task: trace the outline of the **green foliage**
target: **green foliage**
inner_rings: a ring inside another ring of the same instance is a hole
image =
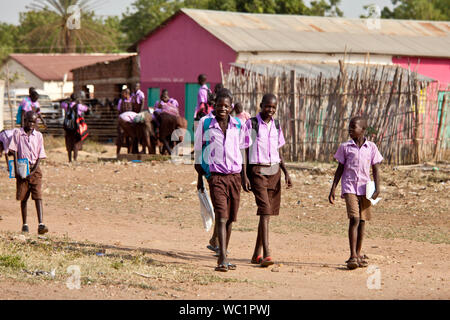
[[[18,31],[16,26],[9,24],[4,23],[0,23],[0,65],[3,64],[6,59],[10,53],[14,52],[14,48],[16,44],[16,42]]]
[[[14,255],[0,255],[0,266],[17,270],[25,268],[25,265],[22,260],[20,256]]]
[[[180,8],[181,2],[177,0],[172,1],[160,0],[136,0],[132,5],[132,11],[128,7],[126,12],[123,16],[121,22],[121,29],[127,36],[129,42],[133,43],[139,40],[143,37],[150,31],[156,27],[176,12]]]
[[[402,19],[425,20],[438,20],[449,21],[450,19],[449,0],[390,0],[394,6],[394,10],[390,10],[388,7],[384,7],[381,13],[381,18],[394,19]]]

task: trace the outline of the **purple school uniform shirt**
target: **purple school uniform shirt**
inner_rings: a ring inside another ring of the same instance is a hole
[[[282,162],[279,154],[279,150],[285,143],[285,139],[281,127],[278,131],[273,118],[268,124],[264,122],[259,113],[256,117],[259,124],[259,132],[250,136],[256,136],[256,141],[251,141],[251,145],[249,149],[249,160],[250,164],[276,164]],[[251,118],[245,124],[250,134],[251,134],[253,130]]]
[[[137,104],[141,104],[145,99],[145,94],[140,90],[136,91],[138,92],[132,94],[132,98],[136,97],[135,98],[135,100]]]
[[[33,111],[31,110],[34,108],[36,113],[39,114],[40,114],[40,105],[38,101],[34,102],[32,102],[30,97],[25,97],[22,101],[20,105],[22,108],[23,112]]]
[[[352,138],[348,141],[341,144],[334,156],[340,163],[344,165],[344,169],[341,182],[341,198],[343,198],[345,193],[360,195],[366,195],[366,185],[370,180],[370,170],[371,166],[381,162],[383,158],[376,145],[372,142],[366,139],[363,145],[359,148]]]
[[[210,114],[200,119],[195,135],[194,149],[197,154],[202,151],[203,144],[209,140],[209,144],[204,153],[206,160],[209,165],[210,171],[225,174],[231,174],[240,173],[242,169],[242,155],[240,150],[248,148],[250,140],[249,134],[245,126],[241,123],[241,128],[238,127],[238,121],[234,117],[230,117],[225,137],[214,115]],[[203,129],[204,121],[208,118],[212,118],[209,128],[205,133]]]
[[[10,141],[11,141],[13,134],[16,129],[12,129],[8,130],[5,130],[1,132],[0,133],[0,143],[1,141],[3,145],[4,153],[7,154],[9,150]]]
[[[78,108],[77,112],[79,117],[81,117],[83,113],[84,111],[85,113],[88,109],[88,107],[82,104],[78,104]],[[65,110],[67,113],[68,108],[68,104],[66,102],[62,102],[64,103],[61,103],[61,108]],[[70,106],[71,109],[74,108],[76,103],[71,101]]]
[[[126,99],[121,98],[118,102],[117,109],[120,114],[121,108],[121,104],[122,106],[123,101],[128,102],[132,102],[132,98],[130,97],[131,98],[124,100]]]
[[[21,159],[26,158],[29,162],[32,166],[40,159],[46,158],[46,154],[44,148],[43,136],[40,132],[33,129],[32,133],[28,136],[24,129],[20,127],[20,129],[15,130],[9,146],[9,150],[18,152],[18,158]]]
[[[119,119],[120,118],[125,121],[130,123],[134,122],[135,117],[138,115],[136,112],[130,111],[126,111],[128,112],[123,112],[123,113],[119,115]]]
[[[194,117],[195,117],[202,103],[207,103],[208,101],[208,92],[210,92],[210,90],[206,84],[204,84],[204,85],[200,87],[198,92],[197,99],[197,105],[195,111]]]

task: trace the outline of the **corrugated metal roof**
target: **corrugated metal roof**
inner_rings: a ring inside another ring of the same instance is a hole
[[[366,19],[351,19],[336,17],[319,17],[292,15],[268,14],[258,14],[190,9],[180,9],[187,15],[205,29],[237,52],[262,51],[280,51],[326,53],[342,53],[346,50],[350,53],[365,53],[410,56],[450,57],[450,22],[440,21],[424,21],[381,19],[379,24],[380,28],[372,28]]]
[[[96,63],[98,62],[111,61],[128,57],[135,54],[126,53],[128,54],[11,54],[10,58],[18,62],[35,75],[42,80],[47,81],[62,81],[64,74],[68,74],[67,81],[72,81],[73,77],[71,70],[80,67]]]
[[[277,76],[279,76],[285,72],[290,72],[292,69],[296,71],[297,76],[302,77],[300,76],[312,78],[317,77],[321,74],[323,78],[335,78],[339,75],[340,69],[339,64],[329,63],[301,63],[297,64],[275,63],[260,63],[254,64],[232,63],[230,64],[234,66],[261,74],[266,74]],[[369,72],[372,77],[375,75],[375,80],[380,80],[381,76],[381,68],[384,67],[385,73],[389,81],[393,80],[396,68],[399,67],[404,77],[408,75],[408,70],[396,65],[389,65],[379,66],[379,71],[375,74],[375,68],[378,66],[371,65]],[[348,75],[365,70],[366,66],[361,64],[346,64],[345,67]],[[433,81],[435,80],[417,73],[417,79],[421,81]]]

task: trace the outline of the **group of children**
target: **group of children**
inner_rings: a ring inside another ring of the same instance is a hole
[[[286,142],[279,121],[274,118],[277,108],[277,96],[265,93],[260,104],[260,112],[254,117],[232,117],[233,103],[232,93],[228,89],[217,87],[213,110],[200,119],[195,134],[194,148],[195,168],[198,175],[198,189],[204,189],[203,176],[206,177],[215,214],[215,234],[218,240],[218,258],[215,270],[224,272],[236,269],[236,265],[231,263],[227,257],[233,222],[237,221],[241,189],[254,194],[259,221],[255,247],[250,262],[265,267],[274,264],[269,245],[269,228],[270,216],[279,216],[281,199],[281,170],[284,175],[287,188],[293,187],[280,150]],[[351,119],[348,131],[351,139],[341,144],[334,156],[339,163],[329,195],[329,203],[334,204],[336,188],[342,177],[341,197],[345,199],[349,221],[349,231],[350,257],[346,262],[349,269],[367,266],[366,256],[361,254],[366,219],[370,221],[370,201],[365,198],[367,184],[370,180],[370,168],[372,168],[376,191],[371,198],[376,200],[380,191],[380,180],[379,165],[383,159],[375,144],[367,140],[364,135],[367,128],[367,120],[359,115]],[[35,129],[37,117],[35,110],[24,111],[23,126],[19,129],[0,131],[0,155],[4,152],[8,165],[8,155],[13,155],[16,184],[16,199],[20,201],[23,224],[22,231],[29,232],[27,221],[27,200],[31,197],[35,201],[39,224],[38,233],[43,234],[49,231],[43,222],[42,190],[42,173],[39,166],[40,160],[46,158],[42,134]],[[29,174],[25,176],[19,170],[18,161],[26,158],[29,165]],[[240,104],[233,107],[242,110]]]
[[[195,132],[194,152],[195,158],[195,169],[198,175],[197,189],[204,190],[203,176],[207,179],[215,215],[215,229],[208,248],[217,252],[218,260],[215,270],[225,272],[236,269],[236,265],[230,262],[227,257],[233,222],[237,221],[241,189],[254,194],[259,221],[255,247],[250,262],[265,267],[275,264],[269,248],[269,225],[270,217],[279,215],[281,199],[281,170],[284,174],[287,189],[293,187],[280,150],[286,142],[278,120],[274,119],[277,107],[277,96],[265,93],[260,104],[260,113],[255,117],[232,117],[233,105],[231,92],[227,89],[221,89],[216,93],[214,110],[200,119]],[[335,155],[339,163],[330,192],[329,200],[332,205],[335,199],[335,190],[342,176],[342,198],[345,198],[349,220],[350,257],[346,262],[349,269],[368,266],[366,256],[361,254],[362,243],[364,235],[365,221],[370,219],[370,202],[365,197],[365,186],[370,180],[370,168],[372,167],[376,190],[371,199],[378,198],[380,188],[379,173],[379,164],[383,159],[375,144],[363,137],[367,126],[367,119],[358,116],[351,119],[349,127],[350,140],[340,145]],[[239,109],[237,115],[242,113],[242,107],[236,104]]]

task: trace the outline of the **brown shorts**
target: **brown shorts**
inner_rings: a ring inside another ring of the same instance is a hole
[[[255,198],[258,209],[257,211],[257,215],[279,215],[281,199],[281,171],[278,166],[278,171],[273,175],[264,174],[264,170],[271,174],[269,167],[255,165],[251,165],[249,179],[251,184],[251,188]]]
[[[18,201],[22,201],[28,198],[30,193],[31,193],[33,200],[42,200],[42,174],[39,166],[32,175],[25,179],[17,178],[16,181],[16,198]]]
[[[344,196],[346,203],[348,218],[360,218],[360,220],[367,220],[367,221],[371,219],[371,202],[364,196],[357,196],[356,194],[352,194],[346,193]]]
[[[240,174],[235,174],[223,175],[212,172],[208,181],[210,190],[210,195],[216,217],[220,219],[225,219],[233,221],[233,222],[237,220],[237,215],[239,207],[241,187],[241,178]]]

